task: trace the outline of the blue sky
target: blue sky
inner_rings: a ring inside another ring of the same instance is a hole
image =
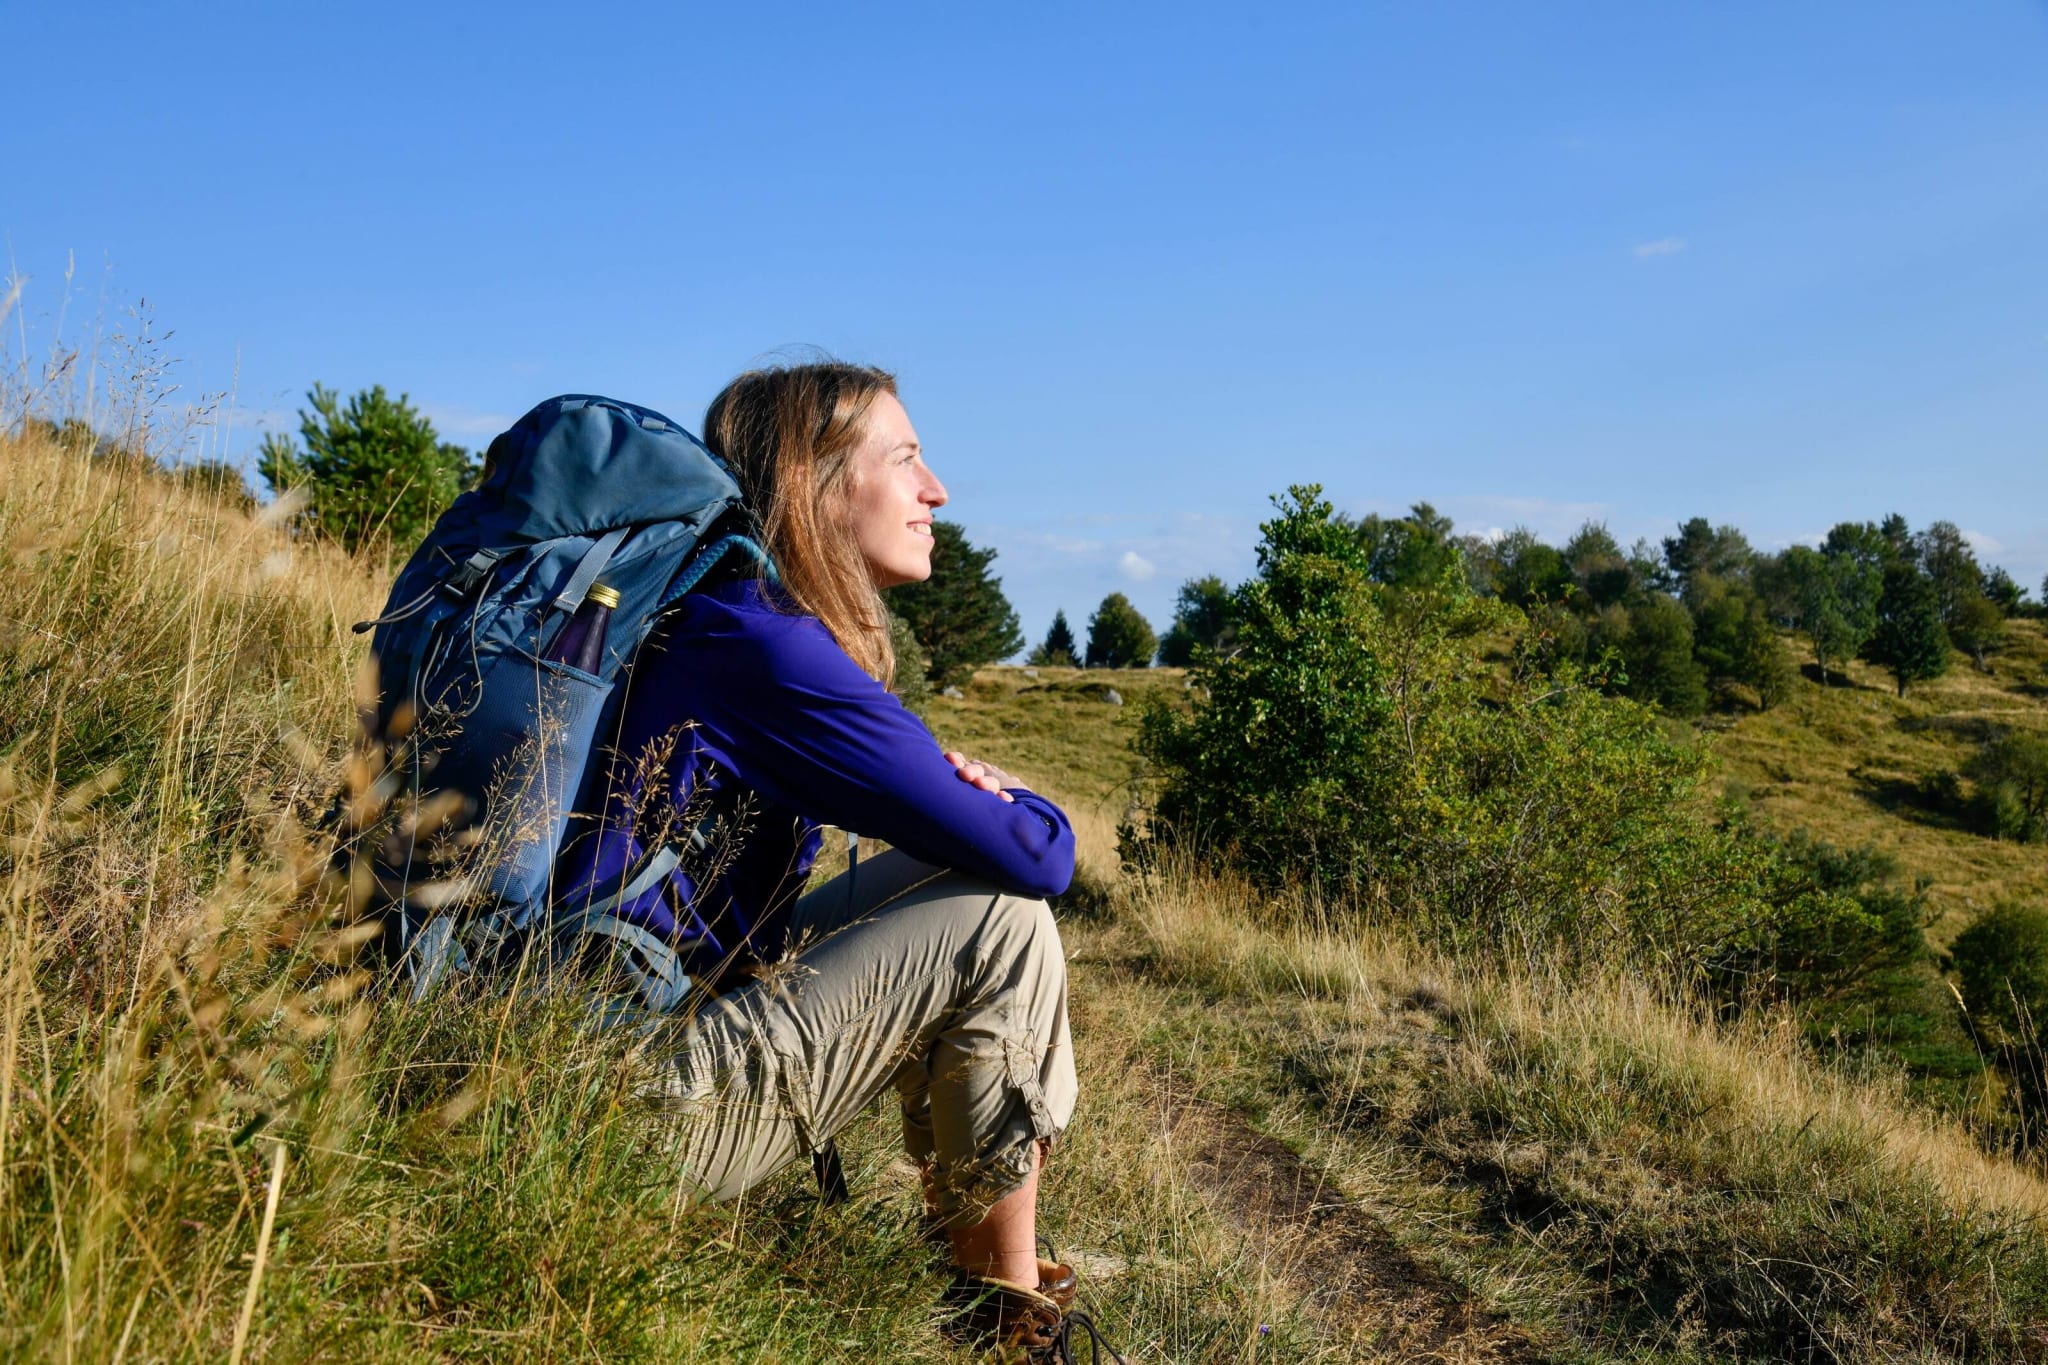
[[[7,116],[0,120],[0,238],[27,285],[9,344],[36,349],[55,331],[75,253],[66,332],[111,329],[138,297],[168,330],[182,398],[234,389],[234,424],[203,439],[240,457],[317,382],[406,390],[452,438],[477,446],[535,400],[564,390],[610,392],[695,423],[711,393],[747,363],[801,345],[892,367],[968,536],[999,548],[998,568],[1034,639],[1061,605],[1079,627],[1106,591],[1125,590],[1162,627],[1182,579],[1245,574],[1269,493],[1314,480],[1344,509],[1391,512],[1428,498],[1469,531],[1525,525],[1559,540],[1591,516],[1628,541],[1704,514],[1772,547],[1887,511],[1957,521],[2037,593],[2048,564],[2048,9],[2038,3],[1814,3],[1792,5],[972,6],[15,6],[8,17]]]

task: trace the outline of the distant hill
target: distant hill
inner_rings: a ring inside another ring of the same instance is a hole
[[[1988,673],[1959,657],[1946,677],[1916,685],[1900,700],[1888,673],[1866,663],[1850,662],[1822,688],[1810,664],[1788,700],[1766,712],[1706,719],[1730,794],[1748,802],[1765,825],[1785,831],[1802,828],[1841,846],[1874,844],[1897,858],[1903,872],[1931,877],[1930,897],[1942,915],[1930,933],[1944,944],[1971,912],[2010,898],[2048,902],[2048,845],[1999,841],[1976,829],[1965,811],[1945,806],[1936,794],[1946,774],[1959,774],[1997,726],[2048,730],[2048,634],[2040,620],[2009,621],[2007,648],[1990,658]]]

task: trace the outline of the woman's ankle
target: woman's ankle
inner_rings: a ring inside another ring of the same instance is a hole
[[[948,1229],[955,1265],[968,1274],[997,1279],[1035,1289],[1039,1279],[1035,1218],[1038,1172],[1034,1170],[1022,1185],[994,1203],[978,1222]]]

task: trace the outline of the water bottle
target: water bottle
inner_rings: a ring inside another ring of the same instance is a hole
[[[594,583],[568,623],[560,633],[548,655],[549,659],[592,674],[599,673],[604,654],[609,617],[621,600],[619,592],[607,584]]]

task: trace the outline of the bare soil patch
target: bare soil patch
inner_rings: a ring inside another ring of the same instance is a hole
[[[1338,1336],[1371,1357],[1390,1356],[1406,1361],[1543,1365],[1550,1359],[1517,1325],[1473,1302],[1462,1289],[1403,1249],[1384,1225],[1279,1142],[1260,1133],[1229,1109],[1187,1094],[1169,1078],[1161,1077],[1157,1088],[1164,1124],[1195,1182],[1219,1217],[1240,1229],[1275,1273],[1305,1291],[1308,1308]]]

